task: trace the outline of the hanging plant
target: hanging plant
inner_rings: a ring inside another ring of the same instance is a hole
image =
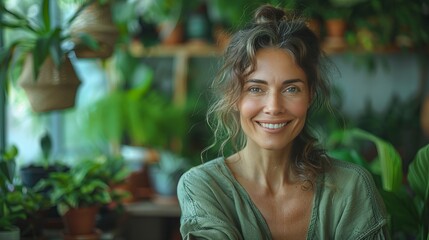
[[[75,44],[75,53],[78,58],[108,58],[113,54],[114,50],[115,44],[119,36],[119,32],[114,22],[112,12],[112,5],[111,1],[87,1],[88,6],[81,13],[73,22],[70,27],[70,32]],[[96,41],[96,48],[89,47],[83,39],[90,37]]]
[[[44,0],[38,5],[40,13],[35,20],[18,11],[9,9],[0,4],[0,11],[3,17],[0,21],[0,27],[8,30],[17,35],[16,39],[10,43],[7,43],[5,48],[0,49],[0,73],[1,79],[6,79],[11,78],[8,73],[17,68],[22,67],[22,71],[18,80],[20,84],[25,90],[29,98],[32,107],[35,112],[45,112],[55,110],[60,110],[74,106],[76,92],[80,83],[69,58],[69,53],[73,51],[73,46],[69,32],[69,26],[75,19],[87,6],[87,4],[82,5],[64,24],[55,25],[53,21],[53,14],[50,9],[58,2],[48,0]],[[81,39],[88,47],[96,48],[96,42],[92,37],[82,34]],[[6,81],[1,84],[5,85]]]

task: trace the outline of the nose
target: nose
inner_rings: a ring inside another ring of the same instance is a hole
[[[283,113],[285,111],[284,106],[283,100],[281,94],[275,93],[271,93],[266,96],[266,102],[264,110],[265,114],[276,115]]]

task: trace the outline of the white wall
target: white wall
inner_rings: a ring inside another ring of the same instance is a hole
[[[375,56],[375,61],[376,67],[373,71],[369,71],[367,67],[357,64],[361,60],[358,55],[335,55],[329,56],[337,67],[340,74],[334,75],[331,83],[339,88],[342,92],[344,100],[342,104],[343,110],[347,115],[354,117],[364,110],[367,101],[370,101],[374,110],[378,112],[383,111],[389,104],[393,95],[399,96],[402,101],[406,100],[418,93],[420,81],[420,66],[416,55],[401,53],[393,54],[381,54]]]

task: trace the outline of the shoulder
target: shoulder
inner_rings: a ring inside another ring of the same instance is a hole
[[[189,191],[193,189],[196,191],[202,191],[206,192],[216,186],[224,185],[228,178],[227,173],[225,169],[224,160],[223,158],[217,158],[210,161],[204,163],[200,165],[193,167],[183,174],[180,179],[178,185],[178,195],[185,191]]]
[[[218,158],[214,159],[199,165],[193,167],[183,174],[181,178],[181,181],[200,180],[213,178],[217,178],[221,172],[223,172],[224,159],[222,158]]]
[[[325,233],[332,234],[332,239],[368,239],[362,236],[369,236],[373,234],[378,234],[383,235],[386,224],[386,217],[385,206],[372,177],[371,173],[364,168],[358,165],[344,161],[336,160],[332,160],[330,169],[325,173],[319,189],[318,190],[317,203],[319,223],[314,228],[318,228],[319,234]],[[342,229],[338,232],[334,229]]]
[[[219,217],[220,213],[217,209],[228,209],[228,214],[233,212],[234,201],[231,192],[235,191],[234,184],[229,175],[224,162],[224,158],[218,158],[194,167],[193,167],[182,175],[178,183],[177,190],[177,195],[182,211],[182,215],[184,218],[189,217],[201,216],[210,211],[214,216]]]
[[[331,168],[326,172],[325,177],[325,182],[336,184],[341,183],[342,186],[347,186],[349,185],[354,186],[358,185],[363,184],[371,188],[374,184],[373,178],[369,171],[359,165],[344,161],[332,159],[331,163]]]
[[[377,208],[383,209],[383,205],[381,197],[370,172],[363,167],[349,162],[337,160],[332,160],[332,164],[330,170],[326,172],[323,181],[323,193],[330,198],[338,201],[338,203],[350,204],[351,202],[358,203],[367,202],[371,207],[375,206]]]

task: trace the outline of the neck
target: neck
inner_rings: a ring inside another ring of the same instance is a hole
[[[290,146],[281,150],[272,150],[262,149],[249,144],[232,158],[237,160],[235,161],[230,161],[230,167],[235,170],[234,172],[237,177],[243,178],[265,188],[273,193],[278,192],[278,189],[284,189],[284,185],[292,185],[296,183],[296,179],[294,176],[291,166],[291,162],[290,158],[291,148]]]

